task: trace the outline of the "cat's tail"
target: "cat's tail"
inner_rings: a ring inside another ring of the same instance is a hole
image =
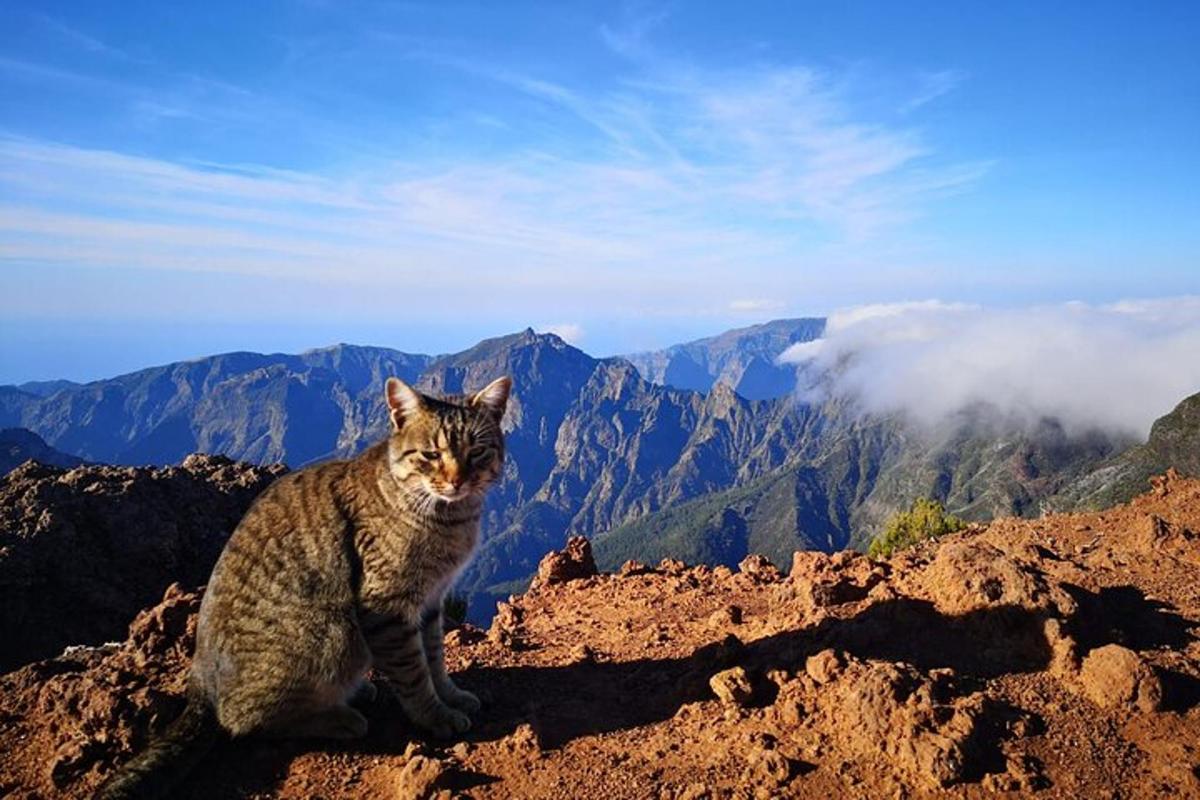
[[[217,720],[215,711],[206,697],[197,688],[189,688],[186,708],[161,736],[151,741],[145,750],[124,765],[109,777],[97,791],[96,800],[150,800],[164,796],[226,735]]]

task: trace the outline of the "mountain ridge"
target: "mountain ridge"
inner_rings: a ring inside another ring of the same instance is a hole
[[[177,461],[194,449],[259,463],[287,462],[297,467],[315,460],[350,456],[387,434],[389,422],[380,398],[384,379],[394,373],[425,392],[457,394],[478,389],[499,375],[512,375],[515,385],[504,421],[508,453],[503,476],[485,502],[481,543],[476,557],[460,576],[459,588],[471,598],[471,618],[487,620],[498,600],[529,581],[541,555],[577,533],[595,537],[600,559],[679,557],[734,563],[752,550],[780,559],[796,548],[861,548],[890,514],[920,496],[935,497],[968,519],[1040,512],[1053,496],[1137,442],[1105,433],[1069,434],[1054,419],[1030,429],[1009,426],[994,408],[966,408],[936,431],[923,430],[900,415],[865,414],[850,397],[832,396],[806,402],[792,395],[761,399],[745,398],[723,379],[701,392],[648,381],[635,363],[622,357],[596,358],[550,334],[527,329],[482,341],[464,351],[437,356],[342,344],[293,355],[233,353],[156,367],[40,397],[10,386],[0,389],[0,425],[22,424],[45,436],[50,444],[103,462]],[[750,340],[749,350],[724,364],[745,365],[792,338],[811,334],[815,320],[784,320],[699,342]]]

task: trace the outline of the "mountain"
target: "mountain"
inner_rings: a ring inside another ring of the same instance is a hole
[[[33,381],[24,383],[14,387],[23,392],[41,397],[48,397],[60,391],[72,389],[77,387],[81,384],[67,380],[51,380],[47,381]]]
[[[1173,468],[1189,476],[1200,476],[1200,392],[1185,399],[1172,411],[1154,422],[1147,441],[1102,462],[1064,488],[1053,500],[1053,505],[1060,509],[1092,510],[1126,502],[1147,489],[1149,478]]]
[[[821,320],[783,320],[671,348],[710,371],[707,391],[677,388],[646,378],[647,368],[621,358],[595,359],[553,335],[528,330],[490,339],[459,353],[435,357],[346,344],[296,355],[235,353],[153,368],[40,396],[12,387],[0,387],[0,424],[29,427],[55,448],[92,460],[127,464],[174,463],[193,449],[262,464],[278,461],[297,467],[314,460],[350,455],[387,434],[382,381],[392,373],[433,394],[472,392],[500,375],[512,375],[514,387],[504,425],[509,449],[504,475],[485,505],[481,547],[457,586],[471,599],[471,618],[488,619],[497,600],[527,584],[540,556],[575,533],[595,537],[597,558],[608,567],[630,558],[652,561],[667,556],[732,564],[754,551],[785,563],[793,550],[862,547],[890,514],[918,497],[933,496],[967,519],[1040,514],[1053,497],[1136,443],[1102,432],[1069,435],[1058,421],[1046,419],[1033,428],[1012,424],[986,405],[970,408],[935,428],[922,428],[897,415],[867,415],[845,396],[804,403],[789,390],[782,396],[755,400],[737,392],[755,359],[772,359],[789,343],[819,333]],[[1161,457],[1182,460],[1186,441]],[[1160,449],[1179,437],[1165,431]]]
[[[776,358],[792,344],[814,340],[822,336],[825,324],[823,317],[776,320],[669,347],[664,350],[634,354],[626,357],[645,379],[657,384],[702,392],[708,392],[716,382],[723,382],[748,399],[768,399],[788,395],[796,386],[795,368],[776,364]]]
[[[26,461],[32,459],[47,465],[71,468],[83,463],[82,459],[56,450],[48,445],[37,434],[22,428],[7,428],[0,430],[0,476],[4,475]]]
[[[791,459],[754,479],[636,519],[596,535],[596,559],[603,568],[614,568],[629,557],[653,562],[665,557],[732,565],[751,553],[760,553],[783,565],[795,549],[836,550],[865,547],[891,514],[920,497],[938,498],[952,513],[978,522],[1005,515],[1032,516],[1039,514],[1057,492],[1105,459],[1123,451],[1133,443],[1127,438],[1099,431],[1069,435],[1057,421],[1047,419],[1032,428],[1008,423],[993,408],[979,407],[964,410],[935,429],[923,429],[897,416],[861,415],[843,398],[800,412],[817,425],[799,427]]]
[[[172,464],[193,452],[201,451],[261,463],[285,462],[295,466],[361,449],[382,426],[383,415],[379,400],[384,380],[392,374],[413,381],[432,358],[382,348],[339,345],[295,355],[236,352],[151,368],[110,379],[66,387],[46,397],[12,387],[0,387],[0,425],[24,427],[36,432],[54,447],[91,461],[119,464]]]

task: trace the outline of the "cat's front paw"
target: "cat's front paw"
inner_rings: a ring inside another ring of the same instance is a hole
[[[450,739],[469,730],[471,726],[471,719],[464,713],[446,705],[442,705],[430,714],[428,719],[423,724],[435,738],[440,739]]]
[[[468,714],[473,714],[480,710],[482,704],[479,698],[471,692],[456,687],[443,698],[446,703],[452,707]]]

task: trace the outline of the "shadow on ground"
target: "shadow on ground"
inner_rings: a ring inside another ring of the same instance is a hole
[[[474,742],[494,741],[510,734],[521,724],[531,724],[543,749],[555,749],[581,737],[631,729],[670,719],[683,704],[709,697],[708,678],[718,670],[737,664],[762,672],[772,669],[800,670],[809,656],[827,647],[839,648],[860,658],[910,663],[922,669],[951,668],[962,677],[964,686],[1012,673],[1037,671],[1047,667],[1051,651],[1042,631],[1044,616],[1019,606],[999,606],[955,617],[942,614],[927,600],[901,599],[878,603],[847,619],[830,618],[813,627],[782,633],[743,644],[732,638],[702,647],[687,657],[552,666],[477,667],[455,676],[462,685],[489,700],[465,739]],[[251,740],[228,744],[206,763],[221,764],[221,770],[200,768],[188,794],[192,799],[270,793],[287,774],[290,761],[307,751],[320,750],[330,754],[389,755],[400,753],[416,735],[385,691],[381,697],[368,711],[372,731],[360,742],[337,744]],[[1072,586],[1084,623],[1073,627],[1085,650],[1114,640],[1141,649],[1163,646],[1183,647],[1194,638],[1188,621],[1129,586],[1092,593]],[[1184,711],[1200,702],[1200,680],[1161,669],[1169,708]],[[460,788],[489,782],[488,775],[459,775]]]

